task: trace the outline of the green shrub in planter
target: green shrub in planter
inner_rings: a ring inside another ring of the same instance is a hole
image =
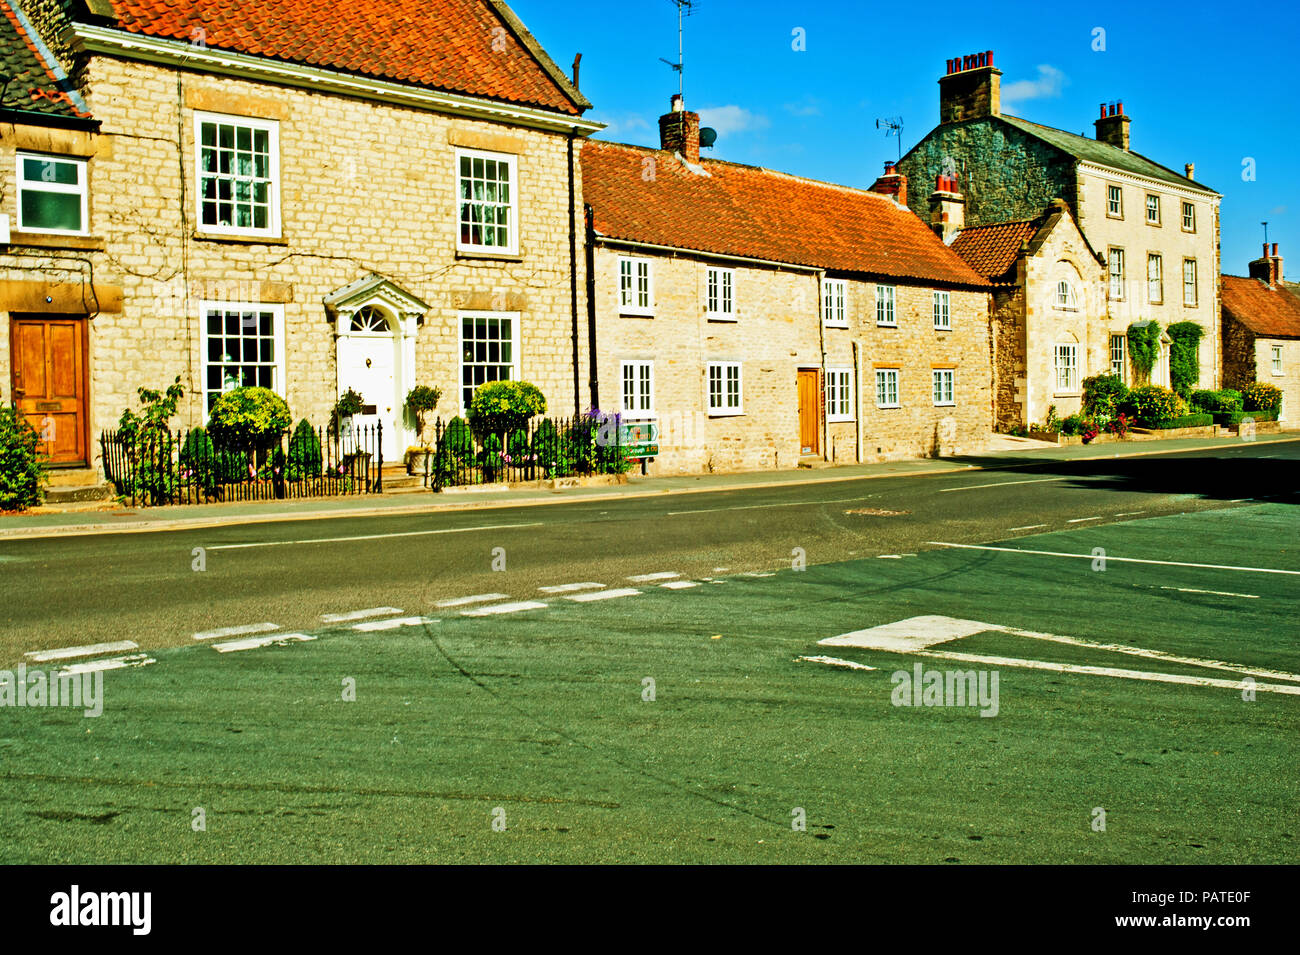
[[[1152,427],[1163,421],[1178,417],[1185,413],[1186,406],[1176,393],[1169,389],[1153,385],[1148,385],[1131,390],[1122,403],[1120,410],[1133,416],[1142,427]]]
[[[0,407],[0,510],[21,510],[40,505],[44,499],[42,485],[45,479],[45,463],[39,452],[39,436],[21,412],[11,407]]]
[[[1205,427],[1214,424],[1214,415],[1207,413],[1197,413],[1177,416],[1157,422],[1150,426],[1154,429],[1163,430],[1168,430],[1184,428]]]
[[[406,407],[409,413],[414,417],[417,430],[417,439],[421,448],[426,447],[424,440],[424,434],[427,414],[435,410],[442,394],[441,389],[422,385],[417,385],[410,390],[406,397]]]
[[[1081,414],[1075,414],[1067,417],[1061,421],[1060,433],[1065,436],[1079,436],[1083,434],[1086,428],[1086,418]]]
[[[1216,414],[1237,412],[1243,409],[1243,397],[1240,392],[1229,389],[1219,390],[1199,390],[1192,393],[1190,403],[1193,410],[1197,412]]]
[[[302,419],[295,428],[288,445],[287,474],[289,480],[297,480],[307,477],[316,477],[321,474],[323,462],[322,448],[318,433],[306,419]]]
[[[1255,382],[1248,385],[1242,389],[1242,411],[1268,411],[1275,412],[1280,411],[1283,395],[1280,389],[1273,385],[1259,382]]]
[[[468,412],[469,424],[474,433],[481,437],[491,434],[506,434],[526,427],[529,419],[538,414],[544,414],[547,408],[545,397],[535,385],[525,381],[504,380],[489,382],[479,386],[474,392]]]
[[[1084,414],[1095,415],[1113,415],[1130,391],[1118,376],[1109,374],[1091,376],[1084,379],[1082,405]]]
[[[286,401],[270,389],[258,387],[241,387],[221,394],[214,403],[210,416],[208,432],[220,448],[251,448],[264,449],[277,440],[292,424],[291,414]]]

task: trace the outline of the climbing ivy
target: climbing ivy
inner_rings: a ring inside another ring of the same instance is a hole
[[[1144,323],[1133,323],[1128,327],[1127,336],[1130,359],[1135,370],[1141,379],[1148,381],[1159,355],[1161,328],[1157,322],[1151,321]]]
[[[1170,383],[1174,391],[1186,397],[1199,379],[1198,347],[1204,332],[1203,327],[1195,322],[1185,321],[1169,325],[1167,331],[1171,340],[1169,366],[1170,364]]]

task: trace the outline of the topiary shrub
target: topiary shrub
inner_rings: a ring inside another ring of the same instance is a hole
[[[208,432],[219,448],[267,450],[292,424],[290,409],[284,399],[270,389],[259,387],[240,387],[221,394],[214,403],[209,419]]]
[[[45,460],[39,452],[40,437],[21,412],[11,407],[0,407],[0,511],[20,511],[43,503],[43,483],[46,478]]]
[[[1125,400],[1120,410],[1130,415],[1143,427],[1152,427],[1162,421],[1180,416],[1185,412],[1185,405],[1181,398],[1170,389],[1154,385],[1148,385],[1131,390]]]
[[[289,442],[286,466],[286,473],[289,480],[298,480],[308,477],[317,477],[322,473],[323,459],[321,443],[316,429],[304,418],[296,426]]]
[[[547,405],[544,395],[535,385],[525,381],[504,380],[485,383],[475,390],[468,411],[468,421],[473,432],[481,438],[490,434],[503,435],[524,428],[533,416],[545,413]]]
[[[365,405],[363,396],[350,387],[336,400],[332,409],[327,429],[329,436],[334,437],[339,435],[342,421],[361,413]]]
[[[426,415],[435,410],[442,394],[441,389],[422,385],[417,385],[410,390],[406,397],[406,407],[408,411],[414,418],[417,430],[417,435],[420,447],[426,447],[424,440],[424,433],[426,422]]]
[[[1129,393],[1129,389],[1118,376],[1111,374],[1103,374],[1084,378],[1082,405],[1084,413],[1091,415],[1113,415]]]
[[[1199,380],[1199,359],[1198,354],[1199,344],[1204,334],[1204,328],[1195,322],[1184,321],[1169,325],[1166,330],[1171,340],[1169,352],[1169,364],[1170,380],[1173,390],[1184,396],[1190,394],[1192,388]]]
[[[1198,390],[1193,392],[1190,397],[1190,404],[1194,411],[1215,414],[1228,414],[1241,411],[1243,407],[1243,397],[1240,391],[1229,389],[1218,390]]]
[[[1280,412],[1283,395],[1282,391],[1274,385],[1258,382],[1254,382],[1243,388],[1241,392],[1243,401],[1241,410],[1250,411]]]
[[[1144,321],[1131,324],[1127,330],[1127,341],[1130,360],[1135,371],[1143,381],[1149,381],[1151,373],[1159,356],[1160,347],[1161,329],[1156,321]]]

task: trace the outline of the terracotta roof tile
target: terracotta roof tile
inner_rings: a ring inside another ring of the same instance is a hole
[[[749,166],[704,159],[695,173],[671,153],[627,145],[591,140],[584,143],[581,156],[584,196],[594,210],[594,227],[601,236],[654,245],[843,272],[985,288],[988,283],[947,247],[914,213],[882,195]]]
[[[1222,307],[1225,312],[1259,336],[1273,338],[1300,338],[1300,298],[1295,291],[1284,288],[1271,288],[1264,282],[1257,279],[1225,275],[1222,278]]]
[[[950,248],[967,262],[973,270],[994,281],[1006,276],[1013,266],[1024,242],[1028,242],[1039,229],[1040,223],[1036,221],[1015,221],[992,224],[963,230],[954,239]]]
[[[559,85],[508,22],[485,0],[364,0],[345,4],[333,0],[122,0],[110,0],[120,28],[135,33],[190,42],[199,39],[209,47],[355,73],[388,80],[578,114],[586,107]]]
[[[73,88],[70,82],[58,79],[54,70],[55,64],[47,60],[11,5],[4,0],[0,1],[0,107],[66,118],[88,119],[90,114],[81,110],[69,93]]]

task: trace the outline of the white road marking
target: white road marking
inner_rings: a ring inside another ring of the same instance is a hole
[[[85,662],[64,667],[59,670],[59,675],[75,675],[85,673],[114,670],[125,668],[140,667],[157,663],[156,659],[147,656],[147,654],[142,653],[125,657]]]
[[[508,599],[509,595],[501,593],[490,593],[469,596],[445,600],[439,602],[435,605],[440,608],[448,608]]]
[[[656,581],[672,579],[680,577],[680,573],[672,572],[659,572],[629,576],[624,579],[636,583],[644,583]]]
[[[618,588],[593,592],[570,595],[566,599],[577,602],[588,602],[626,597],[640,594],[639,590],[632,588]]]
[[[378,632],[396,629],[403,627],[421,626],[431,623],[438,623],[438,620],[421,616],[409,616],[400,618],[394,618],[355,624],[352,629],[358,632]]]
[[[1056,478],[1032,479],[1027,480],[993,483],[981,485],[956,487],[941,489],[939,493],[944,493],[1007,486],[1026,484],[1059,482],[1068,479],[1063,477]]]
[[[862,495],[853,498],[829,500],[825,501],[813,500],[754,505],[741,505],[671,512],[667,512],[667,516],[673,516],[694,514],[711,513],[725,511],[753,509],[762,509],[786,507],[859,502],[866,500],[875,495]]]
[[[1226,565],[1118,557],[1107,554],[1106,562],[1113,562],[1219,570],[1300,576],[1300,570],[1294,570]],[[972,545],[930,541],[930,545],[951,548],[1013,553],[1030,555],[1092,560],[1097,558],[1091,554],[1078,554],[978,545]]]
[[[279,625],[268,622],[264,623],[227,627],[192,634],[194,640],[206,640],[244,635],[279,630]]]
[[[374,617],[394,615],[403,613],[402,609],[389,607],[379,607],[349,612],[321,614],[321,620],[326,623],[343,623],[366,619]]]
[[[23,655],[34,662],[46,662],[125,651],[139,648],[137,643],[128,640],[110,643],[27,652]]]
[[[588,590],[604,588],[606,585],[602,583],[590,582],[579,582],[575,583],[538,587],[539,592],[550,594],[561,594],[584,590]]]
[[[828,656],[803,656],[798,658],[799,661],[821,663],[835,666],[868,671],[875,670],[878,668],[856,662]]]
[[[249,638],[242,640],[211,644],[212,648],[221,653],[236,652],[264,647],[272,645],[285,646],[292,642],[303,642],[317,640],[315,636],[297,633],[291,633]]]
[[[713,573],[724,573],[729,571],[729,568],[723,567],[717,567],[713,568]]]
[[[1043,528],[1049,526],[1046,524],[1038,524],[1034,525],[1030,525],[1010,528],[1010,531],[1017,531]]]
[[[688,589],[700,586],[699,582],[684,580],[679,581],[670,581],[658,585],[662,588],[674,590]]]
[[[1114,516],[1118,517],[1137,516],[1146,513],[1145,511],[1138,511],[1134,512],[1126,512],[1117,514]]]
[[[1177,591],[1187,593],[1194,593],[1235,597],[1249,599],[1260,599],[1259,595],[1198,589],[1194,588],[1184,588],[1165,586],[1161,586],[1160,589]]]
[[[537,601],[523,601],[514,603],[496,604],[471,610],[461,611],[462,616],[477,617],[500,614],[505,614],[538,609],[546,609],[548,605]]]
[[[886,554],[882,555],[877,555],[877,559],[902,559],[902,555],[894,554]]]
[[[1071,519],[1066,522],[1070,524],[1094,521],[1102,519],[1101,516],[1093,516],[1089,517],[1076,519]]]
[[[997,627],[977,621],[964,620],[937,615],[915,617],[866,629],[843,634],[818,641],[822,646],[847,646],[903,653],[912,653],[930,646],[987,631]]]
[[[516,524],[490,525],[462,528],[455,528],[344,537],[281,541],[269,541],[239,544],[209,546],[209,551],[330,543],[339,543],[449,534],[516,529],[542,526],[542,521]]]
[[[768,572],[752,571],[743,573],[741,576],[753,578],[764,578],[776,576],[775,572]]]

